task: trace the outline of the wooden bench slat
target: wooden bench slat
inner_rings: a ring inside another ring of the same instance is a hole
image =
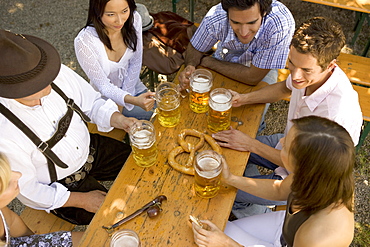
[[[366,86],[370,86],[370,58],[355,55],[349,54],[341,53],[337,60],[337,63],[339,66],[346,74],[352,83],[355,83],[360,84]]]
[[[76,225],[70,223],[64,220],[59,218],[51,213],[49,214],[42,210],[37,210],[27,207],[26,207],[20,216],[27,226],[36,234],[43,234],[58,231],[72,231]]]

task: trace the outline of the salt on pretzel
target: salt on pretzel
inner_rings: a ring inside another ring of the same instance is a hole
[[[222,149],[217,143],[210,135],[204,134],[196,130],[185,129],[180,132],[178,139],[181,146],[176,147],[169,153],[168,160],[169,164],[176,170],[185,174],[194,175],[194,169],[193,164],[196,151],[200,149],[204,144],[204,139],[210,145],[212,149],[222,155]],[[176,156],[184,152],[190,152],[189,158],[184,166],[175,161]],[[200,140],[195,147],[193,144],[186,143],[184,139],[186,135],[192,135],[200,138]]]

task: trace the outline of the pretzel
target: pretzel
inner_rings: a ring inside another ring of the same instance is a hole
[[[185,151],[190,153],[193,150],[197,151],[198,150],[204,145],[204,135],[200,132],[196,130],[192,129],[183,129],[178,136],[178,142],[180,145]],[[194,148],[194,145],[188,142],[185,142],[185,138],[187,135],[191,135],[200,138],[200,140]]]
[[[222,150],[215,140],[211,136],[192,129],[183,129],[178,136],[178,141],[180,145],[176,147],[169,153],[168,160],[169,164],[176,170],[185,174],[194,175],[194,169],[193,164],[196,151],[200,149],[204,145],[204,141],[208,142],[212,149],[222,155]],[[189,157],[185,165],[182,165],[175,161],[176,156],[184,152],[190,152]],[[200,141],[195,145],[188,143],[184,140],[186,135],[191,135],[200,138]]]

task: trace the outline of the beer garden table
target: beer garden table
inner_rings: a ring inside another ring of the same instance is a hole
[[[144,213],[119,227],[118,229],[132,229],[139,235],[142,247],[151,246],[195,246],[191,226],[188,220],[190,215],[203,219],[209,219],[223,230],[226,225],[236,193],[236,189],[225,185],[221,186],[220,193],[212,199],[204,199],[196,196],[193,187],[193,176],[183,174],[175,170],[168,164],[167,159],[168,154],[174,147],[178,146],[177,136],[181,130],[187,128],[196,129],[203,132],[207,132],[207,119],[206,114],[197,114],[192,112],[189,107],[189,99],[187,97],[182,99],[180,107],[182,111],[180,123],[175,128],[163,128],[155,119],[154,124],[156,130],[159,155],[157,164],[148,168],[141,168],[136,165],[131,154],[109,191],[104,202],[94,217],[83,236],[79,246],[109,246],[110,240],[109,234],[101,227],[111,225],[132,213],[160,195],[165,195],[168,199],[162,203],[162,212],[155,218],[150,218]],[[232,109],[232,116],[237,118],[237,122],[232,122],[232,126],[253,137],[256,135],[265,104],[255,104]],[[267,85],[264,81],[254,87],[243,84],[212,71],[214,78],[212,89],[222,87],[234,90],[241,93],[252,91]],[[249,157],[249,153],[223,148],[223,152],[233,174],[242,175]],[[179,154],[178,161],[184,163],[188,154]],[[193,142],[199,141],[194,137],[186,137]],[[206,145],[200,150],[210,149]]]

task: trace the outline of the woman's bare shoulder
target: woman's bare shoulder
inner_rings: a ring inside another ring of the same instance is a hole
[[[300,227],[295,236],[294,242],[294,246],[302,247],[308,246],[312,247],[331,246],[343,247],[351,244],[354,234],[354,214],[345,207],[341,206],[341,207],[333,209],[329,207],[320,211],[313,215]]]

